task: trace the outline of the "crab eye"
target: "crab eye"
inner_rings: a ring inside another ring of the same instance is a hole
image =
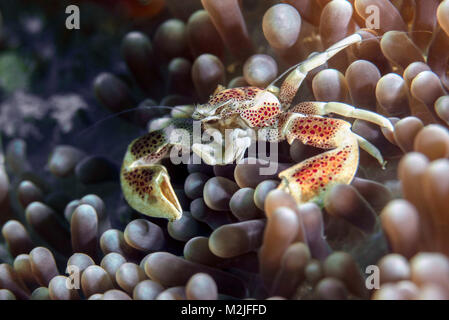
[[[201,113],[199,111],[195,110],[192,114],[192,118],[195,120],[200,120],[202,117]]]

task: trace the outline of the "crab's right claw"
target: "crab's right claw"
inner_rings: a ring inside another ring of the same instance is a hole
[[[126,200],[130,206],[141,213],[149,216],[166,218],[172,221],[179,219],[182,215],[182,209],[175,193],[171,185],[169,176],[166,168],[162,165],[157,163],[168,151],[169,147],[161,131],[153,131],[133,141],[128,148],[121,171],[120,177],[122,190]]]
[[[282,129],[286,134],[287,141],[291,142],[298,140],[305,144],[324,149],[328,151],[307,159],[279,173],[281,183],[278,188],[291,194],[296,201],[298,205],[311,201],[322,204],[326,193],[332,186],[338,183],[350,184],[358,168],[359,156],[358,136],[351,132],[351,124],[343,120],[334,118],[325,118],[317,116],[305,116],[299,117],[292,113],[286,121]],[[316,134],[319,132],[323,134]]]

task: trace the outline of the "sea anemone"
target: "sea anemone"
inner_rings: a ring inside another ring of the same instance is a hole
[[[118,179],[119,167],[124,151],[119,148],[120,142],[112,141],[116,148],[84,148],[77,138],[60,139],[41,150],[26,136],[7,135],[5,152],[0,155],[0,200],[2,236],[0,247],[0,299],[69,300],[246,299],[449,299],[449,238],[447,234],[449,183],[449,89],[448,70],[449,34],[449,0],[388,1],[384,0],[297,0],[271,1],[203,0],[175,1],[153,1],[146,9],[148,21],[137,15],[136,5],[127,6],[135,24],[124,32],[121,43],[115,43],[123,59],[95,75],[92,93],[97,101],[84,108],[97,122],[99,114],[113,114],[106,121],[114,121],[99,138],[114,139],[116,131],[130,137],[138,132],[162,129],[170,118],[190,117],[196,104],[206,102],[217,87],[267,86],[287,69],[355,32],[362,36],[363,41],[348,48],[308,74],[295,101],[335,101],[347,103],[389,117],[395,129],[392,133],[361,120],[352,121],[352,130],[369,141],[381,151],[387,163],[385,171],[367,154],[361,152],[358,172],[350,185],[337,184],[325,193],[322,203],[308,203],[298,206],[291,195],[277,188],[281,171],[322,151],[296,141],[289,145],[283,142],[269,148],[269,155],[277,158],[276,162],[255,158],[248,152],[242,161],[224,166],[191,163],[176,165],[164,159],[175,192],[184,211],[180,220],[168,221],[139,214],[124,202]],[[371,265],[379,268],[379,288],[366,287],[367,269]],[[379,25],[373,28],[366,8],[373,5],[379,10]],[[0,50],[13,44],[13,33],[8,29],[8,41],[0,39]],[[261,176],[260,169],[276,164],[277,172]],[[72,128],[91,130],[89,121],[77,123]],[[0,122],[8,123],[8,116],[3,108],[0,114]],[[25,104],[23,99],[7,100],[8,105]],[[40,113],[34,120],[38,124],[44,118]],[[55,130],[52,135],[63,136],[62,131]],[[46,132],[37,125],[33,132]]]

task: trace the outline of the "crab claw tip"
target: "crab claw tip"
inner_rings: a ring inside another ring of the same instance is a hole
[[[141,213],[149,216],[165,218],[172,221],[181,218],[182,214],[182,208],[174,191],[171,185],[168,173],[164,166],[157,164],[151,164],[122,169],[121,179],[122,189],[126,200],[131,207]]]

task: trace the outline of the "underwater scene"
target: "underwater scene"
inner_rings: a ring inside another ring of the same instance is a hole
[[[449,300],[449,0],[0,0],[0,300],[426,300]]]

